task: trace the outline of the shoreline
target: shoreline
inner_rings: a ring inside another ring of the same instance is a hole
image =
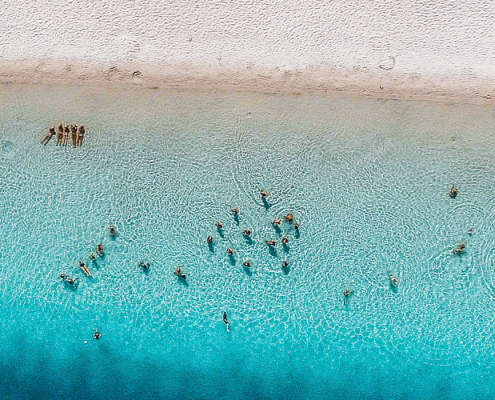
[[[495,81],[470,75],[424,77],[418,74],[402,74],[384,69],[373,72],[361,69],[346,71],[328,67],[309,67],[300,69],[286,70],[248,65],[249,66],[176,64],[160,63],[153,64],[137,63],[115,63],[101,64],[62,60],[10,60],[0,59],[0,83],[33,84],[69,84],[92,86],[120,87],[125,86],[157,89],[216,90],[234,92],[252,92],[268,94],[288,94],[292,95],[315,94],[327,96],[352,95],[357,97],[390,100],[421,101],[491,105],[495,104]]]

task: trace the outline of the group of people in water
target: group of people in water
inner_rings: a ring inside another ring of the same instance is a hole
[[[63,272],[60,276],[62,281],[74,289],[76,289],[78,284],[78,277],[70,277]],[[84,261],[80,260],[79,262],[79,266],[83,273],[87,276],[91,276],[91,272],[88,266]],[[102,243],[99,243],[96,247],[96,254],[100,257],[104,257],[104,249]],[[115,238],[116,234],[116,229],[112,225],[109,229],[109,234],[111,238]],[[96,262],[97,257],[93,251],[89,256],[92,262]]]
[[[85,133],[85,129],[84,125],[78,126],[74,124],[66,125],[60,123],[57,130],[52,125],[47,132],[40,143],[46,146],[53,136],[56,136],[56,146],[66,146],[69,142],[69,137],[71,137],[73,147],[77,147],[82,145],[84,138]]]
[[[60,276],[62,281],[74,288],[77,287],[78,277],[68,277],[64,272]],[[289,213],[283,218],[286,222],[292,224],[292,226],[297,232],[299,229],[299,223],[294,221],[293,215]],[[386,272],[393,287],[397,287],[399,283],[395,274],[390,269]],[[466,245],[463,241],[453,249],[453,254],[458,255],[462,254],[466,250]],[[180,266],[175,269],[174,275],[181,280],[186,280],[187,276]],[[353,290],[346,287],[343,292],[344,298],[344,305],[347,305]],[[85,275],[91,276],[89,268],[83,261],[79,261],[79,266]],[[148,262],[140,261],[138,265],[143,271],[148,272],[152,265]],[[230,324],[226,310],[223,313],[223,319],[227,332],[230,332]],[[99,257],[103,257],[104,253],[103,245],[101,243],[96,246],[96,253]],[[456,187],[453,185],[449,192],[449,197],[455,198],[458,192]],[[231,211],[234,215],[234,217],[238,222],[239,214],[239,208],[232,208]],[[245,229],[242,233],[244,237],[250,239],[252,234],[251,230]],[[116,230],[112,225],[109,229],[109,235],[114,239],[116,235]],[[227,247],[227,256],[234,257],[235,251],[232,247]],[[272,225],[277,228],[282,223],[281,219],[272,220]],[[265,202],[270,193],[263,190],[260,195]],[[251,263],[249,259],[245,259],[241,264],[247,268],[251,267]],[[209,246],[213,245],[214,239],[210,234],[206,240]],[[276,246],[276,241],[270,239],[265,242],[270,247]],[[96,329],[92,337],[97,340],[102,336]],[[217,230],[222,231],[224,225],[220,222],[216,222],[216,226]],[[289,239],[284,236],[280,241],[285,246],[287,246]],[[282,260],[282,268],[288,268],[289,264],[288,260]],[[90,257],[91,261],[96,261],[96,255],[91,252]],[[469,234],[473,234],[473,229],[469,229]],[[50,140],[48,139],[45,144]]]
[[[295,231],[299,231],[299,223],[294,221],[293,215],[289,213],[284,218],[285,221],[291,224]],[[252,231],[250,229],[246,229],[241,233],[246,239],[251,240]],[[285,236],[281,238],[281,242],[285,249],[289,248],[288,247],[289,239]],[[210,250],[213,251],[212,245],[214,241],[213,236],[209,235],[206,240],[209,247],[210,245]],[[278,228],[282,221],[281,219],[277,219],[272,221],[272,225],[280,232],[279,228]],[[235,219],[238,221],[239,217],[239,208],[232,208],[231,211],[233,214]],[[232,247],[228,247],[226,251],[228,256],[233,259],[235,251]],[[276,245],[276,241],[271,239],[265,241],[270,248],[274,248]],[[243,266],[247,268],[251,267],[251,261],[248,259],[244,259],[242,263]],[[220,233],[223,229],[223,224],[220,222],[216,222],[215,226]],[[282,268],[289,268],[289,260],[282,260]],[[266,197],[268,197],[269,193],[265,191],[261,191],[261,196],[266,202]]]

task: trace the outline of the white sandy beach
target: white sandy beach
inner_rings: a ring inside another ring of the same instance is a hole
[[[361,1],[303,2],[293,0],[261,2],[211,0],[206,2],[172,0],[168,1],[145,0],[140,2],[72,1],[63,0],[58,2],[5,0],[2,5],[2,17],[0,21],[0,82],[54,82],[100,84],[130,84],[151,87],[200,87],[271,92],[346,92],[375,97],[445,100],[492,103],[495,92],[495,8],[492,1],[454,1],[434,0],[427,2]]]

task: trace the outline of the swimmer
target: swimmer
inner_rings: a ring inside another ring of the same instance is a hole
[[[229,327],[230,327],[230,323],[229,323],[226,311],[224,311],[223,316],[223,321],[225,324],[227,332],[230,332]]]
[[[207,243],[209,244],[213,243],[213,238],[212,236],[208,236],[207,239]]]
[[[76,287],[77,283],[77,277],[75,278],[71,278],[66,275],[63,272],[60,276],[60,277],[62,280],[64,282],[70,285],[74,288]]]
[[[84,126],[80,126],[78,130],[78,132],[77,145],[80,146],[82,145],[84,136],[85,134],[85,130]]]
[[[75,125],[71,125],[70,127],[72,140],[73,146],[74,147],[78,146],[77,145],[77,126]]]
[[[74,286],[76,285],[77,277],[75,278],[71,278],[67,277],[63,280],[69,284],[69,285]]]
[[[270,246],[275,246],[276,244],[276,242],[272,240],[267,240],[266,243]]]
[[[217,222],[216,224],[216,228],[220,230],[223,228],[223,224],[221,222]]]
[[[94,253],[92,253],[90,254],[90,258],[92,261],[96,261],[96,257]]]
[[[293,215],[289,213],[289,214],[286,215],[285,218],[286,221],[291,223],[293,220]]]
[[[346,288],[344,291],[344,304],[347,305],[348,303],[348,298],[351,293],[351,290]],[[395,284],[394,286],[396,286]]]
[[[80,261],[79,260],[79,264],[82,271],[88,276],[92,275],[91,274],[88,268],[85,264],[84,262]]]
[[[248,229],[247,229],[243,231],[243,236],[246,236],[247,237],[251,235],[251,231]]]
[[[281,224],[281,220],[279,219],[275,220],[271,223],[274,225],[279,225]]]
[[[239,213],[239,209],[237,208],[232,208],[231,211],[233,214],[238,214]]]
[[[269,196],[269,192],[265,191],[261,191],[261,195],[263,198]]]
[[[295,223],[294,225],[294,229],[297,230],[299,229],[299,223]]]
[[[460,243],[457,247],[453,249],[453,253],[457,255],[459,255],[463,253],[465,251],[466,245],[465,243]]]
[[[249,260],[245,260],[244,262],[243,260],[243,266],[248,267],[252,266],[251,265]]]
[[[284,239],[283,237],[281,241],[282,243],[282,244],[286,245],[288,242],[289,241],[288,238],[284,237]]]
[[[95,340],[99,340],[101,337],[102,336],[101,333],[99,333],[96,329],[93,335],[93,337]]]
[[[397,278],[393,275],[391,271],[388,271],[389,278],[391,282],[392,286],[396,287],[398,286],[398,282]]]
[[[468,232],[469,235],[472,235],[474,233],[474,229],[472,228],[470,228]]]
[[[103,256],[103,247],[101,243],[98,246],[97,244],[96,251],[97,252],[99,256]]]
[[[67,124],[64,128],[63,139],[63,146],[66,146],[68,141],[69,134],[70,132],[69,127]]]
[[[457,188],[453,185],[451,189],[450,190],[449,195],[451,198],[455,198],[457,196],[458,192]]]
[[[282,262],[282,266],[283,268],[287,268],[289,266],[289,262],[287,260],[283,260]]]
[[[144,261],[140,261],[139,263],[139,267],[140,267],[144,270],[146,271],[149,270],[150,266],[150,263],[145,263]]]
[[[233,256],[235,252],[232,248],[229,247],[227,250],[227,254],[230,256]]]
[[[48,132],[44,137],[41,142],[41,144],[46,145],[56,133],[54,127],[50,127]]]
[[[63,136],[63,124],[60,124],[58,127],[57,136],[57,140],[56,145],[60,145],[62,144]]]
[[[116,235],[116,229],[112,226],[110,226],[109,230],[109,234],[113,239]]]
[[[180,267],[179,267],[175,270],[174,274],[180,278],[182,279],[186,279],[186,274],[182,272]]]

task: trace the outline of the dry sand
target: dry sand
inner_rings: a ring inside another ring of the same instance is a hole
[[[111,85],[126,84],[150,87],[216,88],[230,90],[294,93],[315,92],[332,94],[346,92],[370,97],[492,103],[495,93],[495,9],[492,0],[462,0],[398,1],[344,0],[326,1],[273,0],[265,2],[214,0],[142,0],[138,2],[114,1],[34,1],[4,0],[1,7],[0,32],[0,81]]]

